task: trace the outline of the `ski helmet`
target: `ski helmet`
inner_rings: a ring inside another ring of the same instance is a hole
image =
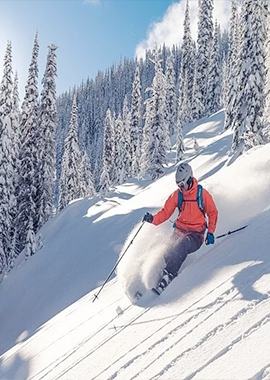
[[[193,176],[193,172],[191,166],[187,163],[181,163],[177,168],[175,177],[177,185],[181,185],[180,184],[183,186],[185,185],[192,180]]]

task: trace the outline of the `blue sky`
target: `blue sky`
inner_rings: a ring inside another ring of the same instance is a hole
[[[44,72],[48,45],[53,42],[58,46],[57,55],[58,76],[57,81],[57,89],[58,95],[88,78],[94,78],[99,70],[104,71],[114,63],[118,63],[124,57],[134,58],[135,52],[141,55],[145,47],[152,47],[154,40],[159,43],[164,42],[170,45],[180,39],[179,30],[183,29],[182,20],[185,1],[161,0],[24,0],[0,0],[0,7],[1,22],[0,27],[0,59],[3,59],[7,40],[11,40],[13,49],[13,69],[18,71],[21,101],[24,94],[34,37],[37,29],[39,34],[40,51],[39,58],[39,75],[41,80]],[[194,10],[197,6],[197,1],[190,0],[193,23],[196,27],[197,19]],[[215,0],[219,3],[229,3],[229,0]]]

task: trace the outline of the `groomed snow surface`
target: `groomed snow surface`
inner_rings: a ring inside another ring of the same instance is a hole
[[[75,201],[45,225],[42,231],[45,247],[25,262],[20,256],[15,269],[0,283],[0,380],[113,380],[133,380],[250,379],[255,380],[270,379],[270,144],[252,149],[236,159],[228,155],[232,138],[231,131],[223,132],[224,113],[222,111],[185,129],[186,159],[192,165],[194,174],[201,184],[211,192],[219,210],[219,218],[216,236],[246,225],[245,229],[217,240],[213,246],[204,246],[186,259],[179,275],[159,298],[147,290],[155,283],[163,264],[163,253],[172,230],[173,218],[158,227],[145,223],[122,259],[117,272],[103,289],[97,301],[91,302],[103,282],[140,227],[145,211],[156,212],[175,189],[174,174],[176,166],[174,149],[169,154],[165,176],[154,182],[136,179],[116,188],[106,200],[94,198]],[[136,290],[145,291],[145,296],[135,305],[133,297]],[[193,148],[193,137],[197,138],[200,148],[197,153]]]

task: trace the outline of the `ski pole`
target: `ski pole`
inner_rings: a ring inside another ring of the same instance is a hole
[[[232,234],[241,230],[245,229],[248,225],[246,225],[244,226],[239,228],[231,231],[228,231],[227,233],[217,236],[216,239]]]
[[[103,284],[99,290],[97,294],[94,294],[93,302],[96,300],[106,284],[117,267],[120,262],[127,251],[128,249],[131,245],[138,234],[142,227],[145,222],[146,221],[142,221],[142,223],[134,236],[127,247],[123,253],[119,258],[109,274]]]

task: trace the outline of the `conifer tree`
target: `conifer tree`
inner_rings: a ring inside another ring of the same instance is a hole
[[[147,101],[145,121],[145,130],[146,128],[145,139],[143,146],[144,151],[143,154],[144,159],[143,166],[145,171],[150,174],[151,178],[154,179],[159,178],[164,172],[164,164],[166,164],[166,151],[169,147],[168,137],[169,135],[168,130],[168,126],[166,123],[165,113],[166,91],[165,76],[162,71],[160,60],[157,52],[155,52],[155,74],[151,88],[149,89],[150,93],[150,97]]]
[[[4,68],[3,75],[0,87],[0,274],[8,270],[10,266],[10,260],[13,255],[11,251],[11,242],[14,236],[13,219],[14,215],[13,213],[16,208],[15,189],[15,175],[16,175],[14,166],[15,154],[15,150],[13,145],[14,141],[12,98],[13,81],[12,74],[12,49],[11,44],[8,40],[4,61]]]
[[[220,48],[219,43],[218,30],[219,32],[217,21],[215,23],[214,42],[212,47],[211,58],[209,68],[207,96],[206,112],[208,116],[216,112],[220,109],[221,105],[221,71],[219,55]]]
[[[114,166],[115,164],[116,179],[115,183],[118,184],[122,184],[125,180],[127,178],[126,174],[125,161],[125,157],[126,153],[125,148],[125,137],[123,133],[124,129],[123,125],[123,121],[121,115],[118,115],[118,116],[115,121],[115,132],[116,140],[115,138],[116,146],[116,150],[115,159]]]
[[[201,103],[201,99],[199,87],[197,79],[197,66],[195,66],[194,77],[193,89],[192,96],[191,116],[191,120],[194,121],[198,120],[201,116],[201,110],[202,110],[204,106],[202,102]]]
[[[229,43],[228,64],[227,68],[228,76],[228,89],[226,105],[224,129],[227,129],[233,127],[233,122],[235,117],[236,107],[236,101],[238,89],[239,71],[240,64],[239,61],[240,34],[239,24],[238,9],[237,5],[236,0],[232,0],[231,7],[230,29],[229,38]]]
[[[25,89],[25,94],[22,106],[22,111],[20,127],[19,156],[19,175],[17,193],[18,214],[16,223],[18,239],[18,247],[20,251],[24,248],[26,241],[27,234],[29,230],[30,220],[33,224],[34,231],[36,234],[35,224],[34,222],[37,217],[36,199],[37,181],[37,135],[38,113],[38,61],[37,63],[39,49],[38,38],[38,34],[36,33],[28,75],[28,79]]]
[[[132,153],[132,173],[135,177],[139,172],[139,160],[141,151],[142,137],[142,115],[141,106],[142,100],[141,95],[140,72],[138,64],[135,70],[135,74],[133,83],[132,88],[131,104],[130,117],[130,138]]]
[[[209,70],[210,57],[212,49],[213,37],[213,0],[202,0],[200,10],[198,27],[197,50],[196,66],[197,70],[197,81],[196,85],[197,87],[198,105],[201,105],[201,108],[197,110],[199,117],[205,116],[205,109],[207,102],[207,90]]]
[[[123,129],[121,139],[121,141],[123,152],[124,173],[124,177],[127,178],[131,177],[132,173],[132,150],[130,138],[131,138],[131,131],[130,133],[131,125],[131,117],[130,112],[128,108],[128,105],[127,96],[125,96],[123,104],[122,121],[123,125]]]
[[[184,31],[182,47],[182,54],[180,75],[179,84],[179,89],[178,110],[181,114],[181,118],[183,123],[189,122],[191,119],[191,107],[193,88],[194,77],[195,63],[195,53],[192,40],[191,33],[190,23],[189,8],[189,4],[188,0],[187,0],[186,5],[185,17],[184,22]]]
[[[27,257],[31,256],[35,254],[37,250],[37,247],[36,236],[34,232],[32,219],[30,217],[29,222],[29,226],[26,237],[25,250],[25,256]]]
[[[14,77],[12,95],[12,116],[13,136],[13,142],[15,153],[15,158],[14,167],[17,171],[18,164],[19,146],[18,147],[20,136],[19,130],[20,124],[20,101],[18,85],[18,76],[17,72],[16,72]]]
[[[56,121],[56,85],[55,78],[57,74],[56,59],[56,51],[57,47],[53,44],[50,44],[48,54],[46,68],[42,83],[43,85],[43,89],[41,95],[40,118],[38,146],[38,173],[37,204],[38,215],[39,219],[37,228],[39,229],[52,215],[53,211],[53,198],[54,186],[56,175],[55,171],[56,167],[56,152],[55,143]]]
[[[174,59],[172,55],[169,55],[167,59],[166,66],[165,78],[166,86],[166,97],[165,114],[166,122],[168,126],[170,136],[174,135],[175,129],[176,129],[177,111],[176,88],[176,82],[174,64]]]
[[[195,152],[198,152],[200,148],[200,147],[196,138],[194,136],[193,139],[193,150],[194,148]]]
[[[183,122],[181,117],[181,113],[180,112],[178,116],[177,127],[177,132],[176,151],[176,159],[177,161],[181,161],[183,158],[185,151],[184,141],[183,134]]]
[[[17,218],[17,192],[16,192],[18,181],[19,154],[19,142],[20,136],[19,132],[20,120],[20,110],[19,103],[20,103],[18,87],[18,77],[17,73],[15,73],[13,85],[12,98],[12,143],[14,151],[14,154],[12,158],[13,173],[14,173],[13,181],[14,195],[13,202],[11,202],[11,236],[10,241],[11,245],[11,249],[9,261],[10,262],[9,267],[12,268],[14,264],[15,258],[18,256],[19,252],[17,245],[17,226],[16,222]]]
[[[259,0],[255,2],[251,0],[244,0],[242,5],[243,9],[243,37],[240,54],[240,62],[239,89],[236,102],[236,112],[234,122],[234,133],[232,147],[233,153],[239,146],[240,152],[243,148],[248,149],[255,145],[262,144],[264,140],[262,132],[262,119],[264,103],[265,73],[265,50],[264,52],[265,25],[264,0]]]
[[[226,110],[228,103],[228,98],[229,88],[228,81],[229,77],[228,72],[228,65],[226,59],[224,58],[222,62],[222,81],[221,100],[221,104]]]
[[[91,173],[90,161],[89,157],[86,151],[85,151],[82,157],[80,167],[81,181],[80,179],[81,185],[81,197],[90,196],[90,197],[94,196],[95,192],[95,191],[92,172]]]
[[[180,118],[181,120],[180,125],[182,125],[182,126],[189,121],[190,121],[191,117],[191,104],[188,91],[188,77],[187,79],[188,72],[186,71],[184,76],[183,79],[182,84],[183,86],[181,90],[181,95],[179,96],[178,107],[178,117],[177,121],[178,123]]]
[[[114,168],[115,148],[114,131],[113,120],[110,109],[107,109],[104,125],[103,153],[102,162],[103,163],[102,170],[100,178],[100,195],[103,197],[108,195],[110,187],[112,186],[113,182]]]
[[[69,202],[80,197],[81,195],[81,177],[80,170],[81,156],[78,141],[78,112],[76,100],[76,95],[74,95],[72,109],[71,113],[71,117],[68,134],[65,140],[65,148],[61,168],[59,206],[59,210],[61,210],[68,205]]]
[[[263,117],[264,127],[264,132],[265,138],[269,143],[270,139],[270,35],[269,32],[266,41],[266,59],[265,63],[266,67],[266,72],[265,93],[265,105]],[[270,14],[269,12],[267,22],[268,29],[270,32]]]
[[[149,95],[149,97],[145,102],[145,121],[143,134],[142,153],[140,161],[141,174],[143,174],[147,172],[148,168],[149,145],[151,140],[151,131],[153,115],[153,103],[151,98]]]

